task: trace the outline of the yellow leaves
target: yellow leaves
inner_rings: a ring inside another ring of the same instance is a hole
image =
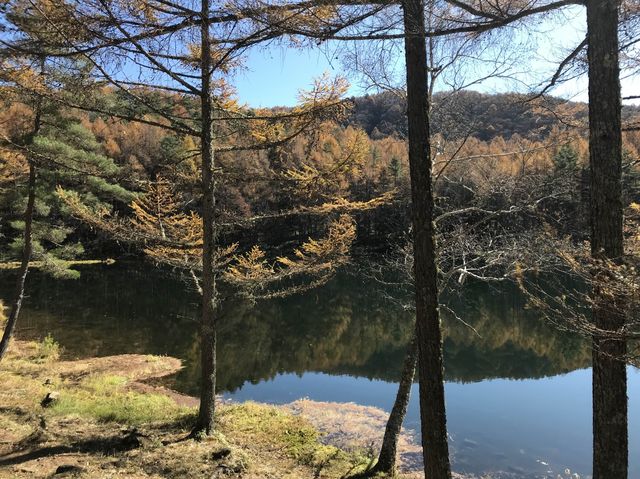
[[[150,185],[146,193],[135,200],[130,205],[133,212],[131,222],[133,227],[148,234],[165,239],[185,235],[191,236],[194,221],[198,219],[193,213],[187,214],[182,212],[182,207],[167,181],[160,179]]]
[[[73,216],[93,227],[106,233],[117,240],[144,246],[144,253],[156,262],[182,268],[198,268],[201,263],[202,241],[202,223],[200,218],[195,212],[184,212],[183,207],[167,182],[162,180],[149,185],[147,193],[134,200],[130,205],[133,215],[127,219],[121,219],[111,215],[107,208],[90,208],[83,204],[77,193],[57,188],[56,193],[69,209]]]
[[[356,230],[354,220],[347,214],[341,216],[330,224],[328,234],[325,238],[318,240],[310,239],[302,245],[299,249],[295,250],[295,255],[297,259],[293,260],[288,258],[278,258],[278,262],[290,268],[306,268],[312,266],[316,267],[321,264],[328,268],[345,261],[351,245],[355,239]]]
[[[232,86],[225,78],[220,78],[216,79],[213,79],[211,84],[216,106],[220,110],[226,112],[237,112],[239,108],[238,101],[236,96],[237,92],[234,86]]]
[[[110,234],[117,239],[144,245],[144,253],[155,262],[197,272],[202,267],[202,220],[196,212],[184,212],[184,205],[175,194],[168,182],[161,179],[148,186],[147,192],[131,203],[132,217],[124,222],[112,217],[106,209],[92,210],[83,204],[77,194],[58,188],[57,193],[77,218]],[[255,296],[256,291],[278,282],[303,277],[311,279],[302,285],[295,284],[283,286],[269,294],[284,295],[327,280],[339,267],[349,261],[349,252],[356,235],[355,223],[350,216],[344,214],[329,224],[326,237],[318,239],[309,239],[293,252],[291,257],[279,257],[273,263],[269,262],[265,253],[260,247],[254,246],[245,254],[236,254],[238,244],[233,244],[217,249],[214,255],[215,267],[221,271],[225,280],[239,287],[249,296]],[[348,208],[348,203],[343,199],[341,207]]]
[[[263,0],[252,0],[248,5],[238,2],[229,2],[224,6],[240,17],[253,22],[251,28],[259,31],[265,28],[265,24],[280,29],[284,32],[290,32],[288,39],[291,46],[301,46],[305,43],[302,36],[294,34],[296,32],[332,30],[338,26],[341,18],[340,10],[344,5],[325,2],[303,2],[298,6],[277,0],[273,1]]]
[[[156,22],[158,18],[157,11],[152,4],[156,2],[141,1],[137,1],[133,3],[137,10],[144,19],[149,22]]]
[[[144,250],[146,254],[156,262],[184,268],[197,268],[201,263],[202,239],[202,220],[196,212],[184,212],[184,206],[178,198],[167,181],[160,179],[150,185],[146,194],[134,200],[131,204],[133,215],[130,221],[132,233],[150,244]]]
[[[259,143],[274,143],[286,138],[286,127],[283,121],[256,120],[251,122],[249,133],[254,140]],[[266,110],[265,115],[269,114]]]
[[[290,169],[285,171],[284,174],[285,178],[298,184],[300,188],[306,189],[310,187],[313,183],[317,183],[323,179],[322,173],[315,167],[310,165],[304,165],[299,169]]]
[[[113,11],[113,6],[117,6],[122,9],[127,11],[130,14],[135,16],[144,22],[153,24],[158,21],[160,9],[162,7],[161,3],[153,0],[118,0],[110,7]]]
[[[366,161],[370,153],[370,146],[369,137],[363,129],[349,127],[344,132],[343,143],[347,144],[342,149],[342,158],[335,164],[334,171],[338,173],[350,173],[354,176],[359,176]]]
[[[274,272],[273,268],[267,263],[265,251],[254,245],[246,254],[239,255],[234,258],[235,264],[227,269],[225,276],[233,282],[246,282],[263,281],[271,276]]]
[[[339,212],[344,213],[357,212],[361,212],[377,208],[381,206],[390,204],[396,197],[398,191],[392,190],[366,201],[352,201],[345,198],[337,198],[329,202],[324,203],[318,206],[303,208],[300,211],[307,213],[326,215]]]
[[[0,62],[0,80],[6,83],[15,85],[22,89],[41,95],[46,93],[48,89],[40,72],[34,69],[31,64],[21,63],[19,59],[15,59],[12,61],[4,60]]]
[[[278,257],[274,265],[269,263],[263,250],[255,246],[245,254],[235,256],[233,265],[227,269],[224,276],[227,281],[243,289],[245,295],[254,298],[258,296],[266,297],[283,296],[322,284],[330,278],[339,266],[343,265],[349,261],[349,252],[356,235],[355,223],[349,215],[343,215],[329,224],[327,235],[320,239],[309,239],[293,252],[293,257]],[[304,278],[304,284],[297,283],[293,280]],[[258,295],[257,290],[264,290]],[[273,286],[278,282],[280,286]]]
[[[362,177],[365,165],[370,156],[371,149],[369,139],[363,130],[349,127],[343,131],[335,128],[330,129],[331,123],[325,123],[321,129],[316,142],[321,146],[309,157],[309,162],[300,167],[286,170],[283,175],[286,180],[293,183],[295,191],[306,196],[336,195],[343,194],[350,184]]]
[[[242,67],[243,63],[241,59],[235,55],[229,54],[229,50],[218,45],[210,44],[211,52],[210,56],[213,70],[217,75],[227,75]],[[202,45],[199,43],[191,43],[186,46],[186,53],[181,63],[194,69],[199,69],[202,55]]]
[[[251,132],[252,137],[260,141],[278,141],[286,137],[285,132],[306,131],[311,131],[313,126],[317,127],[328,119],[336,119],[347,110],[342,98],[348,92],[349,84],[344,77],[337,77],[331,78],[327,72],[320,77],[314,80],[309,90],[301,90],[298,94],[298,105],[292,109],[274,115],[273,110],[258,110],[256,116],[252,121]],[[265,119],[261,120],[262,115]]]
[[[56,196],[67,206],[74,217],[86,223],[91,226],[109,232],[116,226],[109,223],[109,219],[110,213],[106,206],[100,206],[96,208],[90,208],[83,203],[77,192],[63,189],[61,186],[56,186]]]
[[[195,69],[199,68],[201,60],[201,45],[197,44],[190,44],[186,46],[186,48],[188,53],[185,56],[183,63]]]
[[[348,92],[349,84],[345,77],[337,76],[332,78],[326,71],[322,76],[314,80],[310,89],[299,91],[298,96],[299,105],[297,108],[302,110],[312,108],[316,109],[319,107],[328,105],[337,102]]]

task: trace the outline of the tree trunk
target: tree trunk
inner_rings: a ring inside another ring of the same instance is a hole
[[[372,469],[371,474],[381,473],[389,475],[394,475],[396,467],[397,445],[410,398],[411,389],[415,375],[418,353],[417,339],[414,332],[414,334],[408,347],[404,362],[396,398],[387,423],[381,448],[377,463]]]
[[[450,469],[446,424],[442,343],[438,297],[436,255],[433,215],[434,202],[432,187],[432,171],[429,116],[429,108],[424,13],[424,0],[405,0],[403,4],[404,16],[407,87],[409,154],[411,184],[416,306],[416,325],[419,353],[418,365],[422,439],[425,476],[430,479],[450,479]]]
[[[24,215],[25,225],[23,235],[23,247],[22,258],[10,313],[0,344],[0,362],[6,353],[15,329],[24,297],[25,284],[29,269],[29,265],[32,255],[32,232],[34,208],[35,202],[37,173],[36,166],[32,159],[28,159],[29,173],[27,204]],[[33,130],[26,137],[23,144],[30,145],[35,137],[40,131],[42,120],[42,98],[38,98],[36,102]],[[40,59],[40,74],[44,75],[44,58]]]
[[[201,32],[201,109],[202,117],[201,144],[202,166],[203,208],[202,214],[203,228],[202,285],[201,347],[201,381],[199,414],[194,433],[210,434],[214,429],[216,377],[216,319],[215,314],[217,294],[216,288],[215,251],[216,234],[214,213],[215,207],[214,153],[212,135],[213,111],[211,84],[212,66],[209,33],[209,0],[203,0],[201,10],[202,21]]]
[[[36,168],[33,162],[29,160],[28,200],[24,216],[25,225],[23,235],[23,247],[22,258],[10,313],[0,344],[0,362],[5,355],[14,332],[21,308],[24,296],[25,284],[31,258],[32,254],[32,227],[35,198],[36,178]]]
[[[587,0],[587,12],[589,80],[590,181],[591,246],[592,255],[597,258],[619,259],[623,254],[623,234],[621,110],[618,50],[618,0]],[[592,387],[593,409],[593,479],[625,479],[628,473],[627,389],[626,366],[624,361],[626,341],[608,339],[595,335],[593,339],[593,380]],[[624,325],[624,313],[618,304],[601,296],[595,287],[594,295],[596,302],[593,313],[595,324],[599,329],[617,331]]]

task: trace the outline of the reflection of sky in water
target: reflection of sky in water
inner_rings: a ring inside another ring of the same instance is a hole
[[[583,475],[591,469],[591,370],[581,369],[564,375],[532,380],[489,380],[473,383],[447,383],[446,390],[448,425],[454,457],[454,469],[458,471],[477,472],[497,470],[543,474],[550,470],[556,474],[568,468]],[[248,383],[228,397],[241,401],[249,399],[274,403],[286,403],[304,397],[319,401],[351,402],[390,410],[396,391],[396,384],[378,380],[358,379],[347,376],[335,376],[319,373],[306,373],[302,375],[282,374],[273,379],[255,384]],[[640,371],[629,367],[630,449],[630,479],[640,479]],[[419,426],[419,408],[417,398],[417,386],[414,386],[405,426],[416,431]]]

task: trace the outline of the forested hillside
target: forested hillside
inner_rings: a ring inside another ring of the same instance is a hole
[[[529,95],[515,93],[487,94],[469,90],[452,92],[440,92],[435,94],[433,98],[431,125],[434,133],[441,134],[448,139],[467,134],[485,142],[500,137],[508,140],[514,135],[533,140],[543,140],[549,136],[554,129],[569,124],[585,126],[588,118],[588,107],[587,103],[568,102],[562,98],[547,97],[542,101]],[[352,98],[355,107],[343,124],[362,127],[372,138],[378,139],[388,136],[407,137],[406,101],[399,95],[389,92],[382,93]],[[622,119],[628,121],[640,117],[640,106],[625,105],[622,109]]]
[[[238,223],[242,230],[242,219],[251,219],[251,227],[266,243],[274,245],[310,236],[320,228],[317,209],[337,199],[365,202],[380,195],[392,195],[394,199],[376,208],[360,208],[359,240],[372,244],[389,235],[401,236],[408,226],[407,211],[409,176],[403,101],[388,93],[355,98],[340,120],[326,120],[316,132],[300,134],[285,144],[260,151],[219,152],[218,159],[226,174],[218,182],[218,214],[221,221]],[[441,211],[472,205],[506,206],[522,193],[516,183],[505,191],[503,182],[525,175],[542,186],[545,181],[558,181],[559,162],[568,161],[575,170],[571,181],[584,182],[579,172],[587,160],[587,138],[576,129],[569,136],[561,114],[578,122],[585,120],[586,104],[562,104],[559,99],[544,102],[555,108],[546,110],[538,103],[525,101],[521,94],[486,95],[474,92],[461,92],[450,95],[437,94],[434,105],[434,168],[442,173],[436,185]],[[101,198],[124,217],[132,215],[128,203],[136,192],[144,191],[149,182],[165,179],[183,191],[183,200],[196,210],[200,207],[191,198],[197,189],[198,164],[191,152],[196,147],[191,139],[158,126],[87,113],[69,112],[62,115],[74,135],[81,135],[102,157],[96,168],[111,168],[102,173],[120,185],[116,189],[94,179],[90,181],[75,171],[51,177],[52,187],[68,184],[85,191],[91,204]],[[69,258],[89,247],[86,256],[124,254],[121,246],[116,247],[109,236],[98,236],[68,215],[59,200],[50,195],[39,200],[48,207],[39,214],[49,216],[58,227],[37,233],[38,242],[62,245],[55,248],[62,258]],[[6,182],[21,175],[25,166],[16,156],[1,164],[5,185],[0,191],[0,209],[5,260],[16,258],[20,250],[21,193]],[[26,105],[6,103],[0,116],[3,134],[16,137],[31,114]],[[566,214],[580,207],[566,205],[557,214],[571,222],[560,227],[584,235],[584,217]],[[625,137],[626,157],[630,163],[640,156],[640,133],[630,131]],[[190,108],[189,104],[169,96],[145,92],[176,111]],[[276,114],[288,110],[279,108],[262,111],[248,110],[248,114]],[[628,107],[625,116],[632,118],[639,109]],[[48,142],[41,142],[43,154],[53,147]],[[244,240],[241,232],[234,232],[229,238]],[[55,148],[66,148],[58,137]],[[630,174],[638,167],[630,165]]]
[[[430,479],[457,479],[458,470],[467,477],[513,478],[554,477],[632,478],[640,475],[636,386],[627,366],[639,366],[640,310],[640,108],[621,104],[640,98],[636,83],[640,54],[640,3],[636,0],[416,0],[348,2],[328,0],[3,0],[0,4],[0,278],[14,285],[0,299],[0,427],[10,434],[0,438],[0,477],[97,477],[394,478],[403,462],[403,422],[417,429],[409,473]],[[353,404],[331,426],[309,425],[279,408],[228,405],[218,399],[224,391],[278,404],[304,398],[382,406],[379,439],[348,449],[319,434],[361,435],[348,427]],[[54,333],[83,344],[104,345],[92,358],[65,357]],[[145,323],[134,312],[111,324],[112,302],[149,304]],[[188,361],[187,387],[171,391],[157,380],[180,369],[180,360]],[[552,96],[576,88],[588,93],[588,105]],[[528,382],[552,374],[541,388],[486,378],[522,378]],[[125,259],[136,267],[111,270],[119,278],[109,284],[101,273]],[[275,67],[275,51],[296,51],[296,61]],[[373,95],[349,99],[350,78]],[[526,94],[476,92],[490,85],[505,92],[513,85]],[[173,311],[155,304],[161,295],[180,303]],[[40,307],[49,311],[54,329],[36,319]],[[330,67],[313,77],[312,57]],[[447,378],[484,383],[446,387]],[[95,283],[78,293],[88,269]],[[591,362],[591,379],[573,372]],[[151,269],[166,277],[142,284]],[[550,324],[563,334],[544,334]],[[78,299],[70,315],[60,314]],[[268,82],[278,81],[282,97]]]

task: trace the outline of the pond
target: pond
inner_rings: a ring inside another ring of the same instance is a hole
[[[445,366],[448,424],[454,471],[480,474],[509,475],[515,478],[552,478],[568,469],[588,478],[591,466],[591,394],[590,349],[582,338],[555,330],[527,309],[518,291],[512,288],[495,289],[478,284],[465,290],[464,298],[451,298],[448,302],[478,333],[454,318],[445,318]],[[369,281],[345,273],[323,287],[300,296],[251,304],[229,300],[220,319],[218,379],[219,391],[232,400],[252,400],[283,404],[305,397],[317,401],[350,402],[390,410],[396,391],[396,383],[412,325],[411,315],[384,298]],[[63,346],[66,357],[75,358],[126,353],[166,354],[183,359],[185,367],[172,381],[171,386],[188,394],[198,394],[198,296],[187,283],[150,265],[117,265],[83,268],[80,280],[56,281],[35,272],[28,279],[28,293],[18,330],[19,338],[40,338],[49,333]],[[640,479],[640,371],[629,368],[630,432],[630,479]],[[416,386],[404,426],[414,430],[420,429]],[[9,300],[13,282],[11,274],[0,275],[0,299]]]

